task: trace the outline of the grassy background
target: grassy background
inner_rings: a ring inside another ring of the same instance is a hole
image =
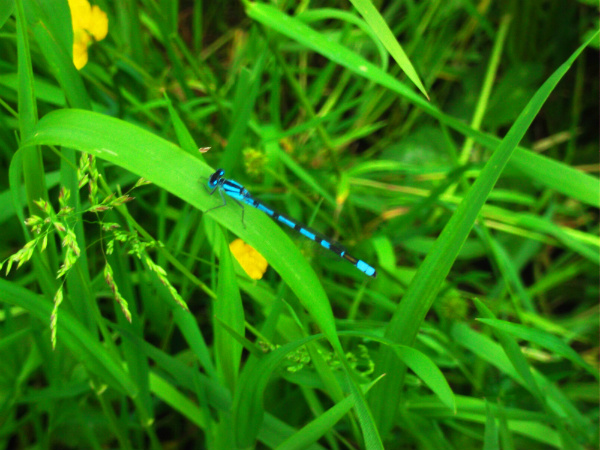
[[[90,448],[465,449],[589,449],[598,447],[598,209],[599,205],[597,7],[589,1],[473,2],[295,2],[261,3],[146,0],[96,3],[109,15],[109,36],[89,49],[89,64],[79,72],[72,66],[70,14],[66,0],[0,2],[0,261],[18,255],[9,273],[0,277],[0,445],[4,448]],[[261,213],[246,207],[244,228],[236,204],[202,215],[220,202],[201,186],[218,166],[260,199],[344,243],[354,255],[377,267],[378,278],[372,279],[308,241],[282,229]],[[239,236],[264,255],[271,266],[261,281],[250,281],[230,253],[227,244]],[[22,222],[33,214],[41,217],[42,234],[33,234]],[[80,191],[77,166],[88,174]],[[121,205],[117,199],[129,192],[135,199]],[[45,212],[35,202],[41,198],[53,207]],[[132,188],[141,176],[152,183]]]

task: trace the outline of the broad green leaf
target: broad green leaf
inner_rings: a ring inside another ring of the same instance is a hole
[[[61,110],[52,112],[40,120],[31,139],[21,143],[23,147],[34,145],[59,145],[87,152],[119,166],[151,181],[199,209],[205,210],[215,206],[215,199],[199,186],[212,174],[212,169],[187,152],[147,131],[117,119],[83,110]],[[213,218],[231,230],[262,254],[284,279],[325,334],[342,360],[344,356],[336,331],[331,308],[319,280],[288,236],[264,214],[249,208],[245,215],[246,228],[241,223],[238,206],[234,203],[233,207],[223,208],[210,212]],[[271,239],[263,239],[266,232]],[[364,409],[364,402],[358,401]]]
[[[34,145],[59,145],[87,152],[119,166],[148,180],[201,210],[205,210],[215,206],[221,200],[210,196],[201,185],[214,171],[194,156],[182,150],[175,145],[137,126],[104,115],[82,110],[59,110],[48,114],[39,121],[31,138],[22,143],[23,147]],[[288,236],[266,215],[251,208],[245,212],[245,229],[241,223],[239,207],[231,202],[229,206],[209,212],[211,216],[261,253],[287,283],[326,335],[335,348],[340,348],[335,329],[331,308],[323,289],[314,272]],[[266,232],[271,239],[263,239]]]

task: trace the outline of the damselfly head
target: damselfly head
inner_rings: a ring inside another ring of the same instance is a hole
[[[209,187],[213,188],[216,187],[220,180],[223,176],[225,172],[223,169],[219,168],[213,173],[209,179],[208,183]]]

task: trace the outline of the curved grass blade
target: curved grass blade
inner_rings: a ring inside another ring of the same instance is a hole
[[[576,50],[570,58],[558,68],[538,90],[517,119],[489,160],[436,241],[433,248],[419,268],[387,327],[385,336],[395,342],[406,345],[412,345],[419,329],[441,286],[448,274],[489,195],[515,149],[546,100],[575,60],[588,44],[584,44]],[[384,434],[391,428],[400,398],[404,379],[404,367],[394,358],[390,349],[384,347],[381,354],[380,365],[380,373],[389,373],[394,375],[383,379],[372,391],[372,402],[373,410]]]
[[[379,12],[372,3],[371,0],[349,0],[359,12],[373,31],[384,45],[390,54],[409,78],[428,99],[430,99],[415,69],[402,48],[398,42],[387,24]]]
[[[205,210],[215,205],[215,200],[199,186],[214,171],[193,156],[171,143],[141,128],[117,119],[84,110],[58,110],[48,114],[39,121],[31,137],[22,143],[22,147],[37,145],[59,145],[87,152],[120,166],[147,179],[201,210]],[[315,274],[297,248],[283,231],[265,215],[250,208],[246,213],[246,228],[242,225],[237,207],[233,206],[212,211],[211,216],[224,225],[261,253],[278,272],[296,295],[326,336],[343,364],[345,357],[336,330],[332,310],[322,286]],[[363,432],[368,439],[373,438],[373,448],[383,448],[376,432]],[[361,422],[362,429],[377,430],[371,420],[363,417],[366,422]],[[356,403],[364,410],[368,409],[362,397]],[[345,369],[350,370],[346,362]],[[264,239],[265,234],[271,238]]]
[[[207,194],[201,185],[213,172],[211,168],[175,145],[139,127],[111,117],[89,111],[72,109],[53,111],[42,118],[36,126],[31,137],[22,143],[22,147],[34,145],[57,145],[84,151],[117,165],[154,183],[201,210],[215,206],[215,199]],[[264,214],[249,207],[245,214],[246,229],[242,225],[238,205],[233,205],[210,212],[212,217],[260,252],[278,272],[294,292],[336,349],[341,349],[335,330],[333,314],[325,293],[317,277],[297,248],[283,230]],[[270,239],[263,239],[266,234]]]

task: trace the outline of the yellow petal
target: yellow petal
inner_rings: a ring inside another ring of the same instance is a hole
[[[89,0],[68,0],[71,13],[74,39],[73,48],[73,59],[75,67],[79,70],[87,64],[88,58],[88,46],[90,45],[91,35],[97,41],[103,40],[106,36],[108,31],[108,19],[106,13],[97,6],[90,6]]]
[[[252,279],[257,280],[261,279],[266,271],[268,264],[264,257],[252,247],[240,239],[235,239],[230,245],[230,250],[243,269]]]
[[[88,51],[89,35],[85,32],[74,33],[75,37],[73,47],[73,59],[75,67],[79,70],[87,64],[88,60]]]
[[[71,11],[72,23],[74,31],[81,30],[87,30],[90,24],[91,14],[91,6],[87,0],[68,0],[69,6]]]
[[[103,40],[106,36],[108,32],[108,19],[107,14],[98,7],[99,6],[94,5],[91,10],[91,18],[88,30],[93,36],[96,41]]]

